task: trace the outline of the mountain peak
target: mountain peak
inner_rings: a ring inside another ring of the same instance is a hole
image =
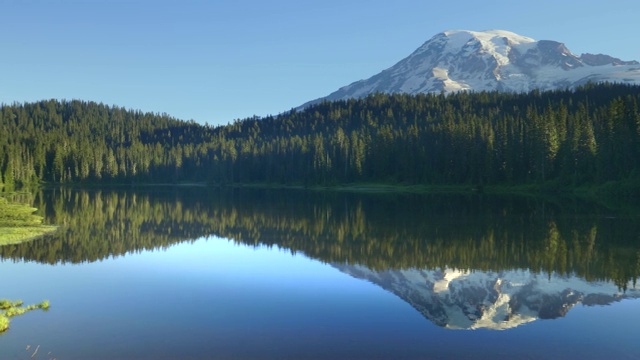
[[[510,31],[493,29],[495,30],[476,31],[464,30],[451,30],[445,31],[439,34],[451,39],[460,38],[474,38],[483,41],[492,41],[497,38],[501,41],[505,39],[515,44],[536,42],[534,39],[520,35]]]
[[[435,35],[407,57],[391,67],[368,79],[358,81],[343,87],[326,97],[307,103],[303,107],[325,100],[340,100],[363,97],[373,93],[449,93],[461,91],[492,91],[527,92],[535,89],[548,90],[570,88],[579,86],[589,82],[610,82],[640,84],[640,64],[635,61],[624,61],[608,55],[599,55],[586,54],[576,56],[561,42],[550,40],[537,40],[505,30],[472,31],[468,30],[448,30]]]

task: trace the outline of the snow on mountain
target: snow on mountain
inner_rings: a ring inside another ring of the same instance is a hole
[[[363,97],[372,93],[448,93],[462,91],[490,91],[527,92],[534,89],[545,90],[570,88],[590,82],[610,82],[640,84],[640,64],[636,61],[623,61],[608,55],[592,54],[575,55],[562,43],[549,40],[539,41],[507,31],[493,30],[480,32],[463,30],[453,30],[438,34],[429,40],[407,57],[388,69],[368,79],[355,82],[336,91],[326,97],[309,102],[302,107],[325,100],[338,100]]]
[[[550,319],[564,316],[571,308],[580,303],[584,305],[603,305],[629,298],[640,298],[640,289],[635,288],[630,284],[624,293],[615,284],[608,282],[590,282],[574,276],[563,276],[533,273],[527,270],[515,270],[495,272],[447,270],[423,270],[417,269],[376,271],[357,265],[331,264],[338,269],[354,277],[369,281],[398,296],[408,303],[428,319],[439,326],[451,329],[484,329],[502,330],[516,327],[540,319]]]

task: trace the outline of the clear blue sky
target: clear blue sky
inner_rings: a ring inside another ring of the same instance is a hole
[[[178,118],[216,125],[255,115],[277,114],[329,93],[354,81],[369,77],[395,64],[437,33],[453,29],[479,30],[496,29],[509,30],[538,40],[549,39],[564,42],[576,55],[583,52],[604,53],[626,60],[640,60],[640,1],[484,0],[433,1],[395,0],[332,0],[316,1],[294,0],[177,0],[173,1],[111,0],[0,0],[0,103],[10,103],[54,98],[91,100],[129,108],[169,114]]]

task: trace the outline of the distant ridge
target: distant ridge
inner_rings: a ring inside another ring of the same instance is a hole
[[[451,30],[435,35],[407,57],[391,67],[368,79],[358,81],[343,87],[325,97],[305,103],[301,108],[325,100],[340,100],[363,97],[373,93],[448,93],[462,91],[488,91],[527,92],[535,89],[548,90],[571,88],[591,82],[611,82],[633,84],[640,84],[640,64],[636,61],[624,61],[605,54],[589,54],[575,55],[561,42],[546,40],[539,41],[504,30],[475,31],[461,30]]]

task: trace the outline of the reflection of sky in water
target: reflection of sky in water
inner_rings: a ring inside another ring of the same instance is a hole
[[[349,276],[330,266],[284,250],[240,246],[223,239],[209,238],[156,251],[140,253],[88,264],[51,266],[32,263],[0,262],[1,297],[25,300],[26,304],[50,299],[52,309],[46,313],[35,311],[14,319],[11,330],[0,337],[0,353],[12,357],[24,357],[26,344],[39,344],[44,354],[49,351],[59,359],[138,358],[206,358],[227,357],[266,358],[381,358],[526,357],[603,358],[633,358],[640,355],[640,346],[636,340],[638,325],[629,319],[640,319],[640,307],[637,301],[624,301],[603,307],[575,307],[565,318],[536,322],[508,331],[450,331],[433,325],[402,300],[370,283]]]

